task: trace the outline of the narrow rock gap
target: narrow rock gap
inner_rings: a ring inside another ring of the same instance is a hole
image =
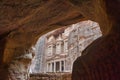
[[[78,23],[67,26],[62,27],[64,28],[59,28],[48,33],[40,37],[36,44],[34,48],[35,50],[35,56],[32,61],[30,68],[30,80],[37,80],[41,79],[44,80],[48,80],[49,78],[53,80],[57,79],[58,80],[71,80],[71,75],[73,62],[78,58],[76,57],[82,56],[82,51],[90,44],[95,40],[101,36],[102,36],[102,34],[98,23],[88,20],[86,21],[82,21]]]

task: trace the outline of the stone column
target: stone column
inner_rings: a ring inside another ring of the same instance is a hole
[[[66,69],[65,63],[66,64],[64,59],[64,73]]]
[[[47,66],[46,68],[46,72],[48,72],[49,69],[48,69],[48,62],[46,66]]]
[[[54,50],[53,46],[55,45],[51,44],[51,55],[53,55],[54,51]]]
[[[60,40],[58,43],[59,45],[57,47],[57,53],[60,54],[62,50],[62,42]]]
[[[62,42],[60,40],[59,44],[60,50],[59,49],[60,52],[59,53],[63,52],[62,51]]]
[[[52,63],[50,63],[50,72],[52,72]]]
[[[54,72],[56,72],[56,62],[54,62]]]
[[[68,50],[67,46],[68,48],[68,41],[66,39],[64,42],[64,53],[65,53],[69,52],[66,50]]]
[[[59,69],[60,73],[62,71],[61,62],[60,60],[60,71]]]

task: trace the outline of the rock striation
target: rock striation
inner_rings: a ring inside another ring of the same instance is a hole
[[[106,55],[111,55],[113,54],[108,54],[112,52],[114,52],[112,53],[118,57],[110,57],[111,61],[108,63],[112,64],[115,63],[114,67],[113,67],[106,71],[106,74],[110,73],[109,71],[114,72],[111,74],[117,74],[116,76],[112,77],[110,76],[106,78],[109,79],[115,80],[113,79],[119,80],[119,76],[117,76],[120,70],[119,69],[119,58],[118,60],[119,52],[119,45],[118,47],[119,41],[119,30],[120,23],[119,25],[120,19],[120,1],[118,0],[68,0],[31,0],[16,0],[1,0],[0,5],[0,55],[0,79],[3,80],[8,80],[8,71],[10,63],[12,62],[18,57],[26,54],[26,50],[28,51],[35,43],[39,37],[43,34],[59,27],[63,27],[63,26],[72,24],[78,22],[82,20],[86,20],[87,19],[95,21],[99,23],[104,37],[107,35],[111,35],[111,37],[106,37],[102,42],[100,41],[94,43],[94,44],[98,44],[99,42],[99,45],[103,44],[104,48],[103,50],[113,45],[115,45],[111,47],[115,47],[117,48],[110,49],[111,51],[108,50],[106,51],[101,52],[101,50],[100,51],[99,56],[100,56],[101,53],[107,53]],[[98,67],[102,66],[96,65],[95,69],[96,71],[100,69],[104,70],[105,69],[109,67],[109,65],[101,65],[106,67],[103,68],[103,69]],[[108,46],[106,45],[110,43],[109,40],[113,40],[114,38],[116,43],[112,42],[112,44]],[[99,60],[92,60],[95,61],[100,61],[101,64],[107,61],[102,61],[103,58],[99,58]],[[88,72],[88,76],[92,76],[90,75],[89,74],[89,70],[87,71],[85,67],[84,70]],[[100,75],[99,72],[94,73],[98,76],[99,75]],[[88,48],[90,49],[86,51],[90,52],[92,48]],[[99,46],[96,50],[99,51],[99,50],[97,50],[101,48]],[[106,60],[107,60],[106,56],[104,55],[103,55]],[[98,77],[94,80],[101,79]],[[113,37],[117,36],[116,37],[116,38]],[[108,43],[105,42],[109,41],[108,42]],[[92,78],[87,79],[88,80]]]

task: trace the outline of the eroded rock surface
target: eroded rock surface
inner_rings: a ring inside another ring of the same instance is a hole
[[[14,60],[14,58],[24,55],[26,50],[29,50],[30,47],[35,44],[36,40],[43,34],[47,32],[62,26],[70,24],[77,22],[81,20],[82,16],[77,8],[67,1],[55,0],[22,0],[24,1],[19,0],[15,1],[15,0],[10,1],[8,0],[2,0],[0,3],[0,35],[1,51],[0,56],[1,54],[1,61],[0,61],[2,65],[9,66]],[[1,73],[6,72],[1,65]],[[3,75],[3,79],[1,75],[1,79],[4,80],[5,78]],[[5,40],[3,40],[4,38],[2,37],[5,37]],[[4,74],[7,75],[7,73]],[[6,67],[5,69],[7,69]],[[20,62],[21,64],[21,61]]]
[[[120,78],[120,68],[119,70],[120,65],[119,61],[120,56],[119,52],[120,46],[120,37],[119,33],[120,28],[118,28],[119,30],[116,30],[115,33],[112,33],[104,37],[102,37],[98,39],[84,50],[83,54],[85,55],[83,56],[82,56],[76,59],[76,61],[74,63],[73,71],[72,80],[83,80],[81,79],[88,80],[115,80],[113,79],[119,80]]]
[[[112,29],[114,30],[115,24],[119,24],[120,20],[120,15],[119,17],[120,11],[120,1],[118,0],[71,0],[24,0],[1,0],[0,5],[0,52],[0,79],[3,80],[8,80],[8,78],[6,76],[8,75],[7,70],[10,64],[15,58],[23,55],[27,53],[24,52],[29,49],[35,43],[38,38],[38,37],[47,32],[62,26],[67,25],[78,22],[82,20],[89,19],[94,20],[99,23],[102,31],[104,35],[107,35],[111,29],[113,27]],[[118,64],[119,62],[118,58],[113,57],[111,62],[114,61]],[[102,42],[101,43],[102,45],[106,44],[106,40]],[[117,44],[118,39],[114,39],[117,41],[115,41]],[[118,51],[114,53],[119,53],[119,50],[116,50]],[[114,24],[114,26],[113,26],[111,26],[111,21],[112,23],[112,25]],[[102,60],[100,58],[100,60],[102,64]],[[109,46],[105,46],[104,48],[108,47]],[[118,78],[113,77],[117,80]],[[110,51],[106,52],[104,53],[110,53],[108,52]],[[117,67],[115,68],[118,68],[118,65],[116,65]],[[114,51],[114,49],[111,50]],[[119,71],[119,69],[116,70]],[[111,35],[114,36],[116,35]],[[113,44],[115,47],[114,43]]]
[[[9,75],[9,79],[12,80],[25,80],[29,79],[29,72],[31,61],[33,57],[34,52],[31,48],[31,50],[25,52],[27,53],[21,56],[19,56],[13,59],[10,64],[8,69]]]

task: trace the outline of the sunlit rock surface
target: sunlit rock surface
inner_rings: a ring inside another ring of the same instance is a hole
[[[43,36],[39,38],[35,46],[35,55],[31,63],[30,69],[30,73],[40,73],[44,71],[44,68],[43,68],[45,64],[44,58],[45,56],[44,57],[45,53],[45,42],[46,38],[44,34]]]
[[[26,51],[26,54],[19,56],[12,60],[10,64],[8,69],[9,73],[9,79],[12,80],[25,80],[29,79],[29,72],[31,61],[33,57],[33,56],[35,53],[33,49],[28,50],[30,51]]]
[[[30,71],[32,74],[35,73],[40,73],[57,72],[67,72],[71,73],[72,71],[72,67],[73,63],[76,59],[78,57],[86,54],[82,54],[82,51],[95,40],[100,37],[102,36],[102,34],[98,23],[88,20],[87,21],[83,21],[69,26],[66,26],[63,28],[58,29],[53,31],[46,34],[41,37],[40,38],[36,44],[35,48],[36,48],[35,52],[35,56],[32,62],[31,66]],[[62,70],[61,66],[60,65],[59,70],[56,70],[56,62],[59,62],[61,65],[61,61],[64,61],[63,65],[62,65],[64,69]],[[51,65],[51,66],[48,65],[52,64]]]
[[[71,24],[87,19],[93,20],[99,23],[103,34],[103,36],[117,31],[113,31],[117,29],[119,33],[119,29],[120,23],[119,25],[120,19],[120,1],[118,0],[70,0],[31,0],[16,0],[1,0],[0,5],[0,53],[0,79],[3,80],[8,80],[8,70],[10,63],[17,57],[26,54],[25,51],[30,49],[35,43],[38,38],[43,34],[59,27],[63,27],[63,26]],[[115,75],[115,74],[119,75],[119,65],[116,65],[116,67],[111,69],[111,70],[106,71],[107,73],[111,73],[107,71],[114,71],[115,68],[117,72],[112,73]],[[119,58],[113,57],[111,62],[110,60],[110,64],[112,64],[112,61],[117,64],[119,63]],[[120,40],[115,38],[115,43],[112,42],[112,45],[117,44],[115,45],[119,47],[117,41],[119,42]],[[111,36],[112,40],[115,36],[119,36],[120,35],[116,33]],[[99,75],[99,74],[97,66],[95,69],[97,72],[95,73]],[[106,44],[106,40],[102,40],[104,41],[99,44]],[[117,79],[119,80],[119,77],[113,76],[115,77],[110,79]],[[102,53],[109,53],[109,49],[108,51],[103,52],[99,51]],[[119,53],[119,49],[114,52]],[[117,48],[113,48],[115,49],[111,49],[111,51],[113,51]],[[106,68],[110,67],[108,65],[104,67]],[[108,47],[110,46],[105,46],[104,49]],[[106,61],[101,61],[101,63],[105,62]],[[100,43],[98,42],[97,42],[93,44]],[[105,65],[100,65],[101,67]],[[112,76],[109,76],[108,79]],[[118,54],[115,56],[119,56]],[[105,71],[101,72],[104,73],[104,72]],[[101,78],[96,78],[99,79]]]
[[[72,72],[73,64],[73,63],[78,57],[86,55],[84,54],[83,53],[84,49],[93,42],[93,41],[102,36],[102,34],[98,23],[88,20],[89,21],[83,21],[72,25],[70,26],[75,28],[70,32],[70,33],[68,37],[68,56],[66,60],[66,69],[71,72]]]

